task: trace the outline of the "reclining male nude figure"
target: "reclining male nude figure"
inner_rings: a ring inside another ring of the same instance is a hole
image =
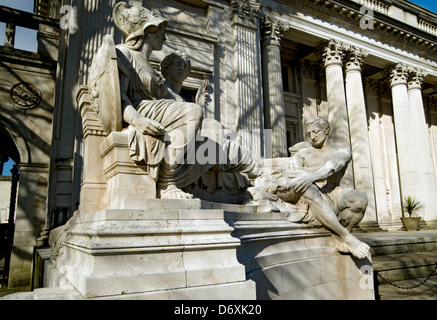
[[[309,210],[307,220],[315,219],[325,228],[333,233],[337,248],[341,252],[349,252],[358,258],[365,258],[369,252],[369,246],[359,240],[350,233],[355,225],[362,221],[368,202],[367,197],[363,192],[352,189],[340,188],[340,181],[352,157],[350,150],[342,147],[332,141],[330,135],[330,124],[324,117],[312,117],[306,123],[307,142],[300,143],[300,148],[291,159],[288,168],[273,173],[268,177],[259,177],[263,180],[259,185],[263,186],[264,192],[257,193],[260,200],[263,196],[268,199],[266,192],[275,194],[278,198],[286,202],[294,204],[303,202],[308,204]]]

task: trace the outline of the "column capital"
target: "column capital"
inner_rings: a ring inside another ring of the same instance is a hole
[[[424,77],[425,79],[428,75],[428,74],[425,70],[418,68],[413,67],[409,69],[409,75],[408,88],[411,89],[421,89],[423,83]]]
[[[342,65],[343,63],[343,59],[345,55],[344,50],[344,46],[342,42],[337,41],[333,39],[330,39],[328,43],[323,47],[322,48],[322,56],[325,68],[331,65]]]
[[[368,52],[362,49],[354,47],[355,46],[345,46],[345,50],[346,54],[345,56],[346,64],[346,72],[355,70],[357,71],[361,71],[361,68],[363,64],[364,60],[368,55]]]
[[[384,72],[385,75],[389,77],[390,85],[392,87],[396,85],[402,84],[406,85],[409,77],[409,68],[406,64],[402,63],[399,63],[394,66],[391,66],[387,68]]]
[[[244,26],[249,28],[258,29],[259,7],[259,5],[257,5],[248,0],[231,0],[231,10],[232,8],[231,14],[232,26],[236,25]]]
[[[266,45],[275,45],[280,46],[280,42],[282,38],[284,33],[289,29],[289,26],[282,23],[278,21],[272,19],[264,15],[260,19],[262,35],[262,39]]]

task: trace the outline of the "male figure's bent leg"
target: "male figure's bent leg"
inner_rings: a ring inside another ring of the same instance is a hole
[[[368,203],[367,195],[363,192],[351,189],[345,189],[340,191],[337,195],[337,202],[340,213],[339,214],[340,222],[349,232],[363,219]]]
[[[368,245],[360,241],[349,232],[345,227],[341,225],[334,209],[328,202],[323,199],[320,192],[317,187],[313,185],[305,191],[302,197],[309,203],[311,211],[317,220],[327,229],[334,233],[344,245],[348,251],[358,258],[363,258],[367,256],[369,252],[369,248]]]

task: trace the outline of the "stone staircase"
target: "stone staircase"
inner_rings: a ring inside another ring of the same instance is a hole
[[[367,243],[371,246],[372,261],[375,274],[375,298],[382,300],[415,300],[419,299],[423,300],[427,299],[437,300],[437,270],[435,270],[437,261],[437,230],[423,230],[415,232],[408,232],[404,231],[371,233],[360,235],[359,238]],[[427,279],[430,273],[431,277]]]

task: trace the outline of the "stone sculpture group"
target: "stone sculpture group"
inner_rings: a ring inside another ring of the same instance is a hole
[[[168,21],[143,7],[136,6],[128,7],[126,3],[120,2],[114,7],[113,16],[116,25],[125,36],[125,43],[115,46],[111,36],[107,36],[93,62],[90,73],[91,98],[93,107],[105,131],[127,131],[131,159],[139,164],[147,165],[148,173],[156,184],[157,198],[166,199],[190,199],[195,197],[210,201],[256,205],[265,212],[288,212],[289,220],[294,222],[318,224],[331,231],[338,251],[350,253],[358,258],[366,258],[370,247],[353,236],[350,231],[363,219],[367,204],[367,197],[362,191],[340,188],[340,181],[352,157],[350,150],[341,147],[332,141],[329,135],[330,129],[328,121],[320,116],[308,119],[305,124],[307,140],[291,148],[292,155],[281,170],[263,171],[260,165],[247,149],[221,134],[224,128],[218,121],[203,118],[203,108],[196,103],[184,101],[180,94],[182,84],[190,72],[190,61],[186,54],[176,51],[165,57],[161,63],[161,75],[154,69],[150,61],[152,52],[161,50],[166,39],[165,32]],[[105,81],[117,81],[110,88],[118,88],[113,92],[105,92]],[[211,154],[200,153],[209,161],[199,160],[199,149]]]

